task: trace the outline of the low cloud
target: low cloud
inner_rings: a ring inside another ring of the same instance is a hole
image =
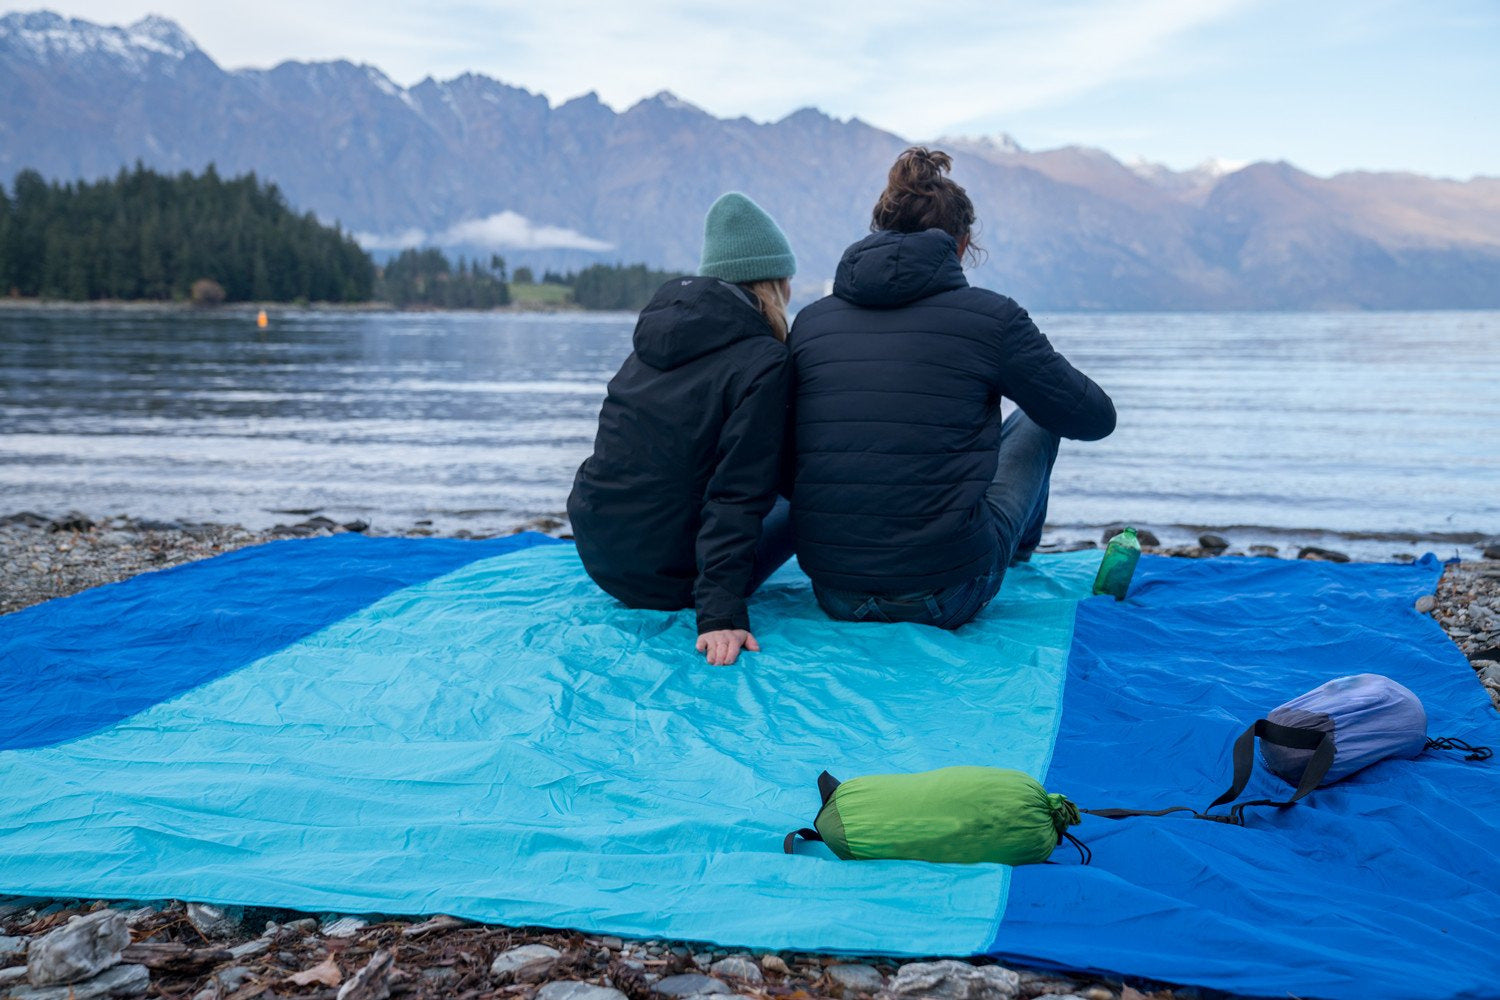
[[[392,250],[425,245],[429,242],[427,233],[421,229],[411,228],[400,232],[384,234],[361,232],[351,233],[357,243],[366,250]]]
[[[505,211],[481,219],[469,220],[450,227],[438,238],[444,243],[500,248],[542,249],[571,249],[601,251],[614,249],[614,245],[564,227],[537,224],[515,212]]]
[[[356,233],[355,238],[364,248],[376,250],[392,250],[431,245],[473,247],[487,249],[567,249],[591,251],[606,251],[614,249],[614,244],[594,238],[566,227],[538,224],[513,211],[504,211],[483,218],[467,220],[440,231],[430,232],[415,228],[388,234]]]

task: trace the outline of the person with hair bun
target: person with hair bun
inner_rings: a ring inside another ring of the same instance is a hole
[[[793,553],[786,501],[779,501],[789,385],[786,312],[796,261],[787,239],[772,218],[747,196],[732,191],[718,199],[707,213],[699,276],[670,279],[658,290],[638,318],[631,353],[608,386],[592,455],[579,468],[567,503],[578,552],[586,570],[601,589],[630,607],[665,610],[696,608],[698,649],[712,665],[734,664],[742,648],[758,652],[745,599]]]
[[[795,456],[792,515],[799,565],[811,577],[818,602],[832,618],[854,621],[915,622],[953,629],[973,619],[998,592],[1008,565],[1027,559],[1040,541],[1061,437],[1092,441],[1112,434],[1117,416],[1108,394],[1056,352],[1022,307],[1002,294],[968,285],[961,262],[975,254],[973,203],[949,174],[952,159],[944,152],[914,146],[898,156],[872,214],[871,234],[845,250],[836,272],[833,294],[801,310],[791,330]],[[1020,407],[1002,422],[1001,398]]]

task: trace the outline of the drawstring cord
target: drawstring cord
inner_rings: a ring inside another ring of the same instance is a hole
[[[1493,755],[1493,750],[1486,746],[1478,746],[1472,745],[1460,739],[1449,737],[1428,738],[1423,750],[1457,750],[1466,752],[1465,759],[1469,761],[1481,761],[1490,759]]]
[[[1091,864],[1092,856],[1092,852],[1090,848],[1079,839],[1067,831],[1063,831],[1059,840],[1059,845],[1064,838],[1079,850],[1081,864],[1086,865]]]

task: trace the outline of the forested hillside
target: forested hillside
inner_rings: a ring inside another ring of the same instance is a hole
[[[293,212],[275,184],[264,184],[253,174],[224,180],[211,165],[201,174],[162,175],[140,166],[99,182],[50,183],[32,169],[19,173],[10,192],[0,187],[0,293],[70,300],[178,300],[188,298],[195,282],[216,282],[227,301],[362,301],[371,298],[375,277],[374,262],[347,233],[320,223],[313,214]]]

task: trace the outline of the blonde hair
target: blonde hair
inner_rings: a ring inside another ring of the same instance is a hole
[[[757,300],[761,311],[771,326],[773,333],[779,341],[786,342],[789,327],[787,315],[788,300],[784,293],[783,279],[765,279],[757,281],[744,283],[740,285]]]

